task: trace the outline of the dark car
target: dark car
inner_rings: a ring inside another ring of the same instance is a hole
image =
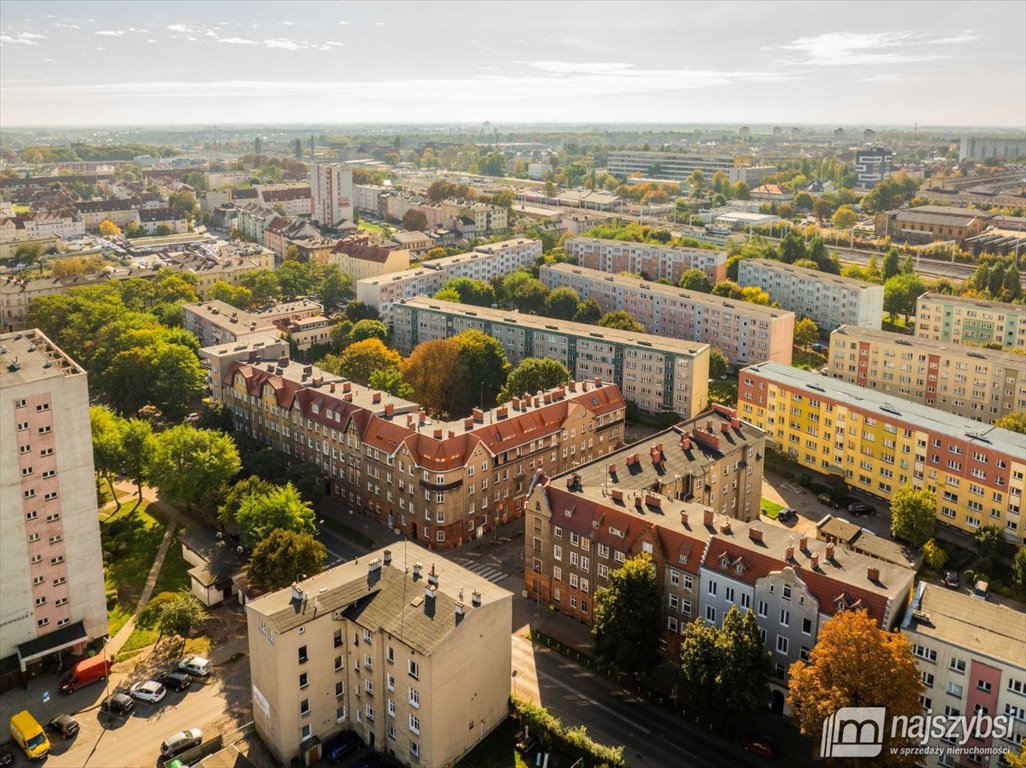
[[[372,752],[353,763],[349,768],[380,768],[382,764],[380,756],[376,753]]]
[[[839,509],[840,505],[831,494],[824,493],[817,496],[817,501],[833,509]]]
[[[772,742],[769,738],[761,736],[749,736],[741,739],[741,745],[744,750],[771,760],[776,757],[776,751]]]
[[[48,724],[48,728],[52,731],[59,734],[65,738],[70,738],[76,735],[80,729],[79,723],[72,717],[66,714],[61,714],[51,719]]]
[[[103,701],[100,706],[100,711],[120,716],[128,716],[133,710],[135,706],[135,702],[130,696],[120,693],[114,693]]]
[[[332,736],[325,742],[323,754],[331,764],[336,764],[363,748],[363,743],[358,734],[351,730],[344,730]]]
[[[192,677],[186,673],[175,671],[168,671],[156,677],[156,681],[164,685],[166,688],[177,691],[182,691],[188,689],[192,683]]]
[[[777,520],[781,522],[786,522],[797,517],[797,512],[793,508],[785,507],[779,511],[777,516]]]
[[[13,752],[9,750],[0,751],[0,768],[6,768],[14,764],[15,760],[15,757]]]
[[[943,586],[953,589],[958,589],[960,586],[960,577],[957,572],[948,570],[943,574]]]
[[[865,503],[857,502],[848,505],[848,512],[853,515],[860,516],[865,516],[873,514],[874,509]]]

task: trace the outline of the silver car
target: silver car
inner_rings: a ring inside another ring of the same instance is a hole
[[[212,666],[210,661],[200,656],[187,656],[178,663],[178,669],[191,675],[198,677],[205,677],[209,675]]]
[[[166,759],[171,758],[185,751],[201,744],[203,739],[201,730],[197,728],[192,728],[175,733],[170,736],[161,744],[160,751],[162,757]]]

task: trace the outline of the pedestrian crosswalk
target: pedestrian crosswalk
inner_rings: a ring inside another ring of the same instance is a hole
[[[480,562],[475,562],[466,558],[453,558],[453,560],[466,569],[480,576],[490,582],[496,584],[507,578],[510,575],[496,568]]]

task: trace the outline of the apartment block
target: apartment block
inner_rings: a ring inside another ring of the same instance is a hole
[[[537,240],[517,238],[506,241],[476,247],[470,252],[428,261],[417,268],[360,280],[356,283],[357,299],[377,309],[386,323],[392,323],[392,307],[396,302],[423,294],[432,295],[438,291],[446,281],[460,276],[487,281],[524,267],[530,267],[542,254],[542,243]]]
[[[963,417],[991,423],[1009,413],[1026,411],[1026,361],[1017,353],[910,337],[906,335],[844,325],[831,334],[829,356],[829,375],[833,378],[890,394]]]
[[[766,431],[768,440],[797,463],[823,473],[838,475],[850,486],[889,502],[895,492],[906,482],[936,495],[938,521],[969,533],[986,524],[1000,528],[1008,541],[1023,543],[1022,503],[1026,470],[1026,435],[986,425],[885,393],[776,363],[766,363],[743,369],[739,379],[739,411],[742,417]]]
[[[775,172],[775,166],[751,167],[747,156],[706,156],[693,153],[626,150],[615,150],[608,153],[608,172],[623,179],[639,173],[643,178],[687,182],[694,171],[700,170],[708,180],[719,171],[725,173],[732,184],[743,180],[751,187],[755,187],[765,176]]]
[[[260,204],[274,208],[280,206],[288,216],[312,216],[312,193],[310,184],[275,184],[273,185],[259,185],[255,186]]]
[[[512,659],[509,632],[512,620],[512,594],[477,575],[414,544],[401,541],[247,603],[246,608],[254,719],[257,733],[282,766],[303,760],[306,765],[321,759],[324,742],[338,731],[353,729],[367,745],[403,764],[438,768],[453,765],[507,717]]]
[[[182,306],[183,327],[197,336],[201,347],[230,343],[249,337],[279,332],[286,333],[293,326],[305,328],[322,327],[316,324],[323,321],[323,327],[327,327],[327,321],[323,314],[323,305],[311,300],[303,299],[277,304],[261,309],[249,311],[239,309],[220,300],[214,300]]]
[[[506,232],[508,225],[508,218],[506,209],[502,207],[479,202],[459,200],[446,200],[441,202],[441,214],[446,219],[468,219],[473,223],[474,229],[478,236]]]
[[[879,329],[882,325],[884,289],[882,285],[826,273],[773,260],[761,259],[747,259],[739,262],[738,284],[744,287],[754,286],[765,290],[773,301],[798,316],[811,318],[823,333],[845,324],[861,327]]]
[[[310,166],[311,209],[313,220],[328,228],[334,227],[346,221],[353,221],[353,201],[354,197],[352,168],[344,164],[332,163],[315,163]]]
[[[899,624],[913,586],[914,571],[802,535],[798,538],[783,528],[760,525],[758,517],[764,447],[763,432],[739,420],[731,409],[721,408],[690,423],[680,425],[635,446],[538,483],[529,496],[525,540],[525,582],[529,595],[590,626],[593,622],[593,596],[627,558],[646,553],[653,559],[662,595],[666,623],[662,639],[667,653],[674,658],[687,624],[700,619],[719,626],[730,607],[755,612],[764,644],[770,654],[777,697],[782,701],[788,665],[809,655],[822,624],[838,611],[863,608],[886,630]],[[751,523],[703,501],[724,487],[751,487],[744,493]],[[684,483],[667,483],[661,465],[675,472],[676,465],[696,471]]]
[[[486,412],[476,409],[466,418],[447,422],[431,420],[417,404],[366,388],[310,365],[302,365],[273,350],[228,347],[206,347],[200,352],[220,386],[211,393],[232,414],[235,430],[300,461],[312,463],[320,469],[328,495],[433,548],[453,548],[523,514],[523,497],[536,473],[553,474],[602,455],[622,445],[626,405],[616,386],[599,381],[574,383],[530,397],[520,398]]]
[[[736,301],[656,283],[565,264],[541,265],[539,277],[548,288],[570,287],[583,298],[595,300],[603,311],[625,310],[650,333],[709,344],[720,349],[731,363],[745,363],[772,360],[786,364],[791,363],[795,316],[793,312],[742,301]]]
[[[856,177],[856,186],[861,189],[870,189],[893,172],[893,158],[891,150],[877,147],[856,150],[854,169]]]
[[[714,283],[724,281],[727,275],[726,251],[668,246],[656,244],[593,238],[570,238],[564,242],[564,252],[580,266],[614,274],[628,272],[642,275],[647,279],[656,280],[664,278],[677,285],[683,273],[690,269],[701,269]]]
[[[88,201],[76,203],[76,208],[85,230],[91,232],[97,232],[100,224],[103,220],[108,220],[123,229],[133,225],[138,226],[140,222],[139,209],[141,205],[139,201],[131,199]]]
[[[1011,717],[1011,726],[1005,736],[998,736],[989,728],[987,735],[974,734],[964,746],[965,754],[953,755],[951,748],[958,743],[954,739],[933,738],[926,745],[935,749],[940,759],[927,765],[997,768],[1006,764],[1000,757],[1003,752],[1019,753],[1026,739],[1026,614],[1012,607],[991,603],[923,581],[918,584],[913,600],[904,617],[901,629],[912,645],[924,687],[919,699],[924,711],[938,715],[972,717],[978,713]]]
[[[89,642],[107,634],[106,600],[89,417],[89,397],[86,372],[36,329],[0,336],[0,458],[4,469],[0,481],[0,578],[4,590],[0,607],[0,656],[6,669],[30,670],[59,652],[81,655]]]
[[[1026,306],[928,292],[919,297],[916,308],[915,337],[922,339],[977,345],[997,344],[1004,348],[1026,351]]]
[[[341,271],[350,275],[357,281],[410,270],[410,250],[371,244],[366,238],[348,238],[339,241],[332,249],[326,263],[338,265]]]
[[[418,297],[393,304],[393,344],[405,356],[423,341],[451,337],[472,328],[500,340],[511,363],[515,366],[528,357],[553,359],[565,366],[578,381],[598,377],[617,385],[626,400],[636,403],[641,410],[652,413],[673,411],[688,419],[707,407],[708,394],[709,346],[660,336],[634,333],[580,323],[553,320],[533,315],[442,301],[426,297]]]

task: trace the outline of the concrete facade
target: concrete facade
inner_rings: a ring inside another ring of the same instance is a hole
[[[351,167],[341,164],[316,163],[310,166],[311,214],[313,220],[326,227],[334,227],[347,220],[353,220],[353,176]]]
[[[1006,348],[1026,351],[1026,306],[966,297],[959,297],[933,293],[925,293],[917,299],[916,312],[915,337],[923,339],[967,344],[984,345],[994,343]]]
[[[684,248],[654,244],[593,238],[568,238],[564,244],[564,252],[575,259],[578,265],[592,269],[617,274],[624,271],[643,275],[650,280],[667,279],[678,285],[683,273],[690,269],[700,269],[715,283],[725,280],[727,274],[726,251],[708,249]]]

